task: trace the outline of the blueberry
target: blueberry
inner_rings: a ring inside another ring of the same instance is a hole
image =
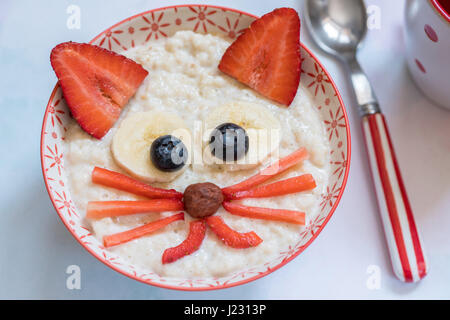
[[[231,123],[224,123],[215,128],[212,133],[210,139],[210,148],[213,155],[220,159],[227,161],[237,160],[243,158],[248,151],[249,145],[249,138],[246,132],[243,128],[238,125]]]
[[[188,156],[188,152],[186,147],[181,140],[173,136],[169,135],[164,135],[154,140],[150,148],[150,156],[151,160],[155,167],[162,171],[171,172],[176,171],[182,168],[185,164],[187,160]]]

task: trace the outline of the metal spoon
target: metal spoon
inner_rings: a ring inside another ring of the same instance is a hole
[[[319,47],[326,52],[339,58],[348,66],[359,112],[362,119],[362,126],[363,130],[381,215],[394,272],[399,279],[406,282],[414,282],[420,280],[426,275],[428,267],[420,238],[402,179],[384,116],[381,112],[379,105],[368,79],[362,70],[356,58],[357,49],[367,30],[366,24],[367,18],[365,6],[363,0],[307,0],[305,17],[310,34]]]

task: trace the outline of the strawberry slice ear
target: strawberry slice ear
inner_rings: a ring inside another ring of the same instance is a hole
[[[122,109],[134,94],[148,73],[142,66],[124,56],[94,45],[70,42],[66,42],[58,45],[52,50],[50,59],[53,68],[60,82],[64,97],[73,116],[83,130],[98,139],[102,138],[114,124],[118,118]]]
[[[300,79],[301,58],[300,53],[300,20],[297,12],[291,8],[279,8],[254,21],[229,47],[224,54],[218,67],[221,71],[252,88],[262,95],[283,105],[289,106],[296,95]]]

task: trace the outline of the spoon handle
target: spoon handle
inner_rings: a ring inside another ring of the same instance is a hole
[[[395,275],[401,280],[407,282],[415,282],[423,278],[427,273],[428,267],[420,238],[403,182],[385,119],[383,113],[366,114],[362,119],[362,125],[367,149],[381,216],[390,253],[391,260]]]

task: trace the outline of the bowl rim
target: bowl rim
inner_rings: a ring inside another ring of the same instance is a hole
[[[53,206],[58,215],[65,226],[80,245],[98,260],[115,271],[123,275],[148,285],[166,289],[185,291],[206,291],[223,289],[237,286],[248,283],[263,277],[277,270],[298,256],[314,241],[324,228],[334,213],[344,193],[347,182],[350,169],[351,155],[351,136],[348,115],[340,93],[336,85],[323,65],[311,51],[307,47],[300,43],[302,49],[304,49],[320,67],[324,71],[337,95],[343,114],[346,123],[347,145],[347,151],[346,168],[340,190],[335,202],[321,225],[315,232],[307,243],[294,254],[274,267],[269,269],[264,272],[240,281],[218,285],[213,287],[206,286],[202,287],[184,287],[156,282],[152,280],[145,280],[123,270],[111,263],[95,252],[85,244],[81,240],[75,233],[64,218],[62,213],[58,208],[55,200],[50,191],[49,183],[45,172],[44,163],[44,134],[50,107],[56,93],[59,87],[59,82],[57,82],[51,94],[45,110],[41,131],[40,148],[41,167],[46,189]],[[154,12],[177,8],[197,6],[225,10],[248,16],[256,19],[260,17],[241,10],[222,6],[203,4],[183,4],[160,7],[139,13],[122,20],[106,29],[92,39],[89,43],[91,44],[111,30],[124,23],[139,17]]]

